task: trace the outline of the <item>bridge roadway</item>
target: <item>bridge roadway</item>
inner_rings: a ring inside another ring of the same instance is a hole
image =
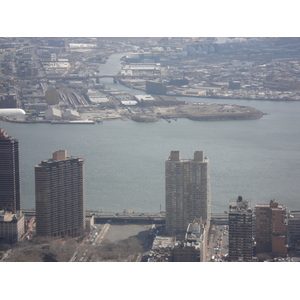
[[[120,213],[116,212],[108,212],[90,211],[86,211],[86,217],[91,217],[94,215],[96,225],[98,223],[139,223],[150,224],[148,223],[159,224],[165,224],[165,212],[155,213],[132,213],[124,212]],[[224,225],[228,224],[228,214],[222,213],[212,213],[211,218],[211,223],[218,225]],[[35,216],[35,210],[27,210],[25,209],[21,211],[27,216]]]
[[[113,78],[115,81],[120,79],[124,79],[124,77],[120,75],[91,75],[87,76],[45,76],[35,77],[33,78],[37,79],[56,80],[84,80],[92,78],[96,79],[107,78]],[[22,77],[23,78],[18,78],[21,80],[32,79],[33,77]],[[130,76],[130,79],[133,79],[140,78],[140,76]]]

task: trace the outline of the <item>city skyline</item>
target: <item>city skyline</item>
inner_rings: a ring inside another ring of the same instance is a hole
[[[164,212],[161,208],[163,192],[158,190],[162,185],[163,164],[161,160],[170,149],[179,149],[187,153],[202,146],[212,159],[213,167],[211,177],[208,161],[206,167],[200,168],[197,163],[206,161],[202,151],[196,151],[193,159],[184,159],[184,164],[169,168],[171,176],[167,175],[167,161],[165,162],[166,184],[166,212],[167,232],[175,235],[184,233],[191,222],[196,222],[192,235],[199,235],[198,240],[187,239],[184,243],[199,243],[202,239],[209,242],[209,251],[202,250],[202,254],[213,261],[227,261],[221,239],[226,243],[227,230],[218,229],[215,225],[224,222],[229,218],[229,246],[232,250],[233,212],[214,215],[212,233],[197,226],[203,222],[209,224],[211,213],[210,176],[214,184],[214,208],[218,211],[230,199],[233,194],[253,195],[256,203],[274,193],[287,201],[289,196],[295,204],[293,172],[297,172],[297,158],[292,120],[297,117],[295,109],[287,112],[287,108],[296,107],[300,96],[297,87],[298,53],[296,49],[299,43],[299,39],[255,38],[231,38],[225,43],[219,44],[218,38],[150,38],[140,39],[64,38],[2,39],[1,72],[4,79],[1,83],[1,105],[6,106],[11,104],[25,108],[26,114],[18,117],[1,117],[7,127],[21,135],[27,152],[25,163],[31,167],[38,158],[51,148],[70,149],[91,162],[88,174],[90,205],[92,209],[101,206],[116,208],[107,222],[155,220],[155,215],[145,215],[147,204],[151,209],[160,207],[158,221],[164,221]],[[110,226],[103,228],[91,226],[90,236],[84,241],[94,249],[101,246],[96,234],[104,235]],[[93,251],[85,258],[89,246],[83,246],[79,256],[74,255],[71,261],[91,261],[100,259]],[[230,260],[250,260],[249,254],[240,253],[235,258],[230,250]],[[280,166],[274,163],[284,152],[290,151],[285,163]],[[277,125],[282,115],[290,117],[285,129]],[[178,151],[171,150],[172,162],[182,163]],[[90,218],[94,214],[96,221],[101,222],[102,209],[88,213]],[[165,228],[156,225],[149,230],[150,235],[155,236]],[[72,231],[59,229],[54,235],[73,235]],[[59,125],[60,124],[99,124],[89,127]],[[63,219],[64,209],[56,208],[55,212]],[[192,120],[229,121],[225,122],[188,122]],[[37,209],[37,232],[42,223]],[[126,55],[115,52],[122,50],[137,51]],[[181,247],[178,254],[183,254],[192,248]],[[26,179],[30,181],[29,167],[25,169]],[[63,194],[64,188],[51,198],[58,200],[58,194]],[[199,254],[195,247],[194,259],[198,260]],[[26,189],[25,195],[30,198],[30,187]],[[224,101],[227,96],[226,103],[216,105],[215,101]],[[247,103],[246,99],[254,99],[258,102]],[[105,121],[119,118],[113,124]],[[30,135],[25,131],[31,125]],[[139,206],[140,214],[133,211]],[[259,110],[247,105],[258,106]],[[268,100],[275,100],[272,106]],[[32,238],[31,232],[26,238]],[[43,177],[36,176],[37,181]],[[126,120],[135,121],[121,123]]]
[[[280,5],[273,3],[256,3],[243,12],[237,3],[215,3],[205,4],[200,18],[198,9],[191,10],[191,6],[187,5],[183,8],[169,3],[148,5],[147,16],[155,18],[159,12],[166,12],[173,8],[172,13],[162,19],[159,25],[145,22],[145,13],[133,14],[133,7],[137,7],[137,3],[113,3],[100,5],[101,11],[88,4],[72,9],[69,17],[59,17],[59,11],[70,11],[70,3],[63,3],[59,6],[51,5],[46,10],[36,9],[25,9],[29,3],[22,3],[19,10],[15,10],[15,3],[5,4],[3,11],[7,12],[1,20],[6,36],[75,36],[88,34],[94,36],[101,34],[108,36],[142,36],[161,35],[170,36],[175,35],[200,36],[273,36],[284,35],[293,36],[297,27],[296,9],[291,9],[292,5]],[[190,275],[178,277],[178,265],[163,264],[155,265],[155,269],[167,276],[165,280],[167,284],[179,284],[183,286],[197,286],[200,281],[207,291],[214,291],[216,284],[214,277],[219,274],[225,274],[236,281],[236,292],[232,299],[237,299],[245,290],[245,283],[255,282],[252,274],[256,274],[255,280],[258,284],[258,288],[273,284],[273,274],[285,273],[281,281],[284,287],[293,286],[298,278],[290,275],[295,271],[293,265],[253,264],[228,264],[220,268],[214,268],[209,264],[201,264],[201,275],[198,268],[191,264],[181,264],[181,269]],[[32,271],[28,271],[28,263],[22,267],[19,263],[18,268],[33,276],[39,275],[35,282],[42,288],[47,289],[50,281],[55,283],[63,296],[74,297],[91,295],[88,287],[99,285],[99,276],[89,276],[83,279],[79,288],[68,292],[64,286],[74,283],[78,278],[78,272],[73,272],[73,268],[62,265],[54,268],[59,271],[53,277],[53,264],[29,264]],[[229,181],[234,187],[240,186],[244,189],[243,196],[252,198],[254,205],[256,201],[265,203],[274,198],[283,203],[287,200],[287,206],[297,209],[297,203],[284,198],[285,189],[292,190],[287,182],[281,195],[276,189],[279,183],[273,182],[272,174],[267,172],[268,158],[266,158],[261,170],[255,174],[264,186],[268,185],[257,173],[264,173],[275,189],[264,189],[257,198],[249,190],[228,171],[228,180],[223,175],[221,163],[217,158],[223,154],[209,147],[205,148],[200,144],[212,161],[217,165],[222,176],[212,181],[213,195],[220,194],[219,186],[223,180],[225,186],[230,189]],[[131,264],[129,273],[127,264],[110,265],[104,263],[101,267],[104,275],[100,276],[101,284],[110,290],[114,290],[117,280],[119,289],[115,297],[121,296],[134,280],[137,285],[146,289],[155,276],[152,265]],[[2,286],[11,287],[16,271],[10,264],[3,264]],[[262,292],[262,297],[290,297],[293,292],[290,288]],[[155,290],[163,297],[168,296],[184,297],[187,291],[178,289],[171,292],[162,285]],[[37,150],[33,153],[38,159],[31,159],[23,169],[25,177],[32,172],[33,165],[42,158],[38,157]],[[28,139],[26,134],[18,136],[19,129],[8,127],[7,132],[21,139]],[[28,178],[23,183],[30,188],[24,189],[29,199],[34,198],[30,192],[32,178]],[[180,145],[170,145],[169,149],[163,149],[159,154],[164,162],[166,150],[180,149]],[[228,289],[228,280],[219,280],[218,287],[219,291]],[[18,282],[18,288],[23,291],[28,290],[28,280]],[[56,25],[45,22],[46,15],[57,17]],[[223,194],[224,202],[238,194],[233,191]],[[97,265],[89,263],[89,269],[79,268],[83,273],[87,270],[91,275]],[[40,293],[25,292],[23,297],[40,298]],[[238,161],[246,177],[253,176],[242,163]],[[261,138],[268,144],[273,136],[271,132]],[[244,155],[246,160],[253,160],[242,147],[238,148]],[[87,158],[89,153],[82,151],[71,151]],[[199,147],[192,145],[183,150],[187,153]],[[107,206],[107,210],[118,210],[125,205],[121,204],[117,209],[113,206]],[[264,110],[275,117],[277,113],[268,108]],[[257,190],[256,183],[252,181],[246,184]],[[57,289],[48,291],[50,296],[56,296]],[[31,208],[35,205],[30,201],[26,201],[27,208]],[[93,137],[106,138],[99,133],[93,133]],[[283,145],[289,144],[279,134],[278,138],[282,140]],[[104,190],[103,198],[107,197],[105,189],[99,184],[99,189]],[[271,142],[272,151],[280,147]],[[11,291],[7,288],[3,296],[11,295]],[[10,13],[15,13],[16,21],[12,21]],[[263,130],[254,126],[254,130],[262,134]],[[54,149],[47,145],[50,150],[59,149],[60,145],[55,145]],[[96,207],[94,201],[90,200],[90,207]],[[287,174],[284,165],[281,165],[282,172]],[[291,191],[291,197],[295,199],[297,194]],[[155,202],[154,210],[162,202]],[[229,145],[223,142],[225,152]],[[289,149],[284,148],[286,154],[291,154]],[[285,156],[279,153],[275,153],[278,158]],[[113,26],[114,21],[123,26]],[[261,153],[261,148],[252,150]],[[145,206],[146,210],[152,210],[152,207]],[[56,129],[47,128],[48,133]],[[272,173],[280,174],[275,168]],[[160,163],[154,161],[157,169]],[[97,174],[91,172],[91,179]],[[147,160],[152,159],[146,152]],[[23,149],[28,142],[24,140]],[[254,162],[253,168],[259,169]],[[22,25],[10,25],[15,22]],[[90,145],[96,149],[99,145]],[[46,153],[44,149],[40,149],[41,153]],[[296,176],[292,170],[290,176]],[[159,188],[159,182],[153,185]],[[216,167],[212,165],[213,174]],[[285,121],[279,118],[284,126]],[[254,102],[252,106],[260,106]],[[137,149],[137,153],[145,149]],[[281,106],[277,111],[283,111]],[[69,145],[62,145],[65,149]],[[283,177],[278,180],[284,182]],[[138,188],[131,187],[138,192]],[[28,159],[27,152],[24,158]],[[119,195],[112,194],[114,198]],[[234,160],[230,155],[229,160]],[[125,127],[129,131],[133,129]],[[38,133],[41,137],[46,136]],[[250,139],[252,144],[256,143]],[[92,185],[88,188],[93,189]]]

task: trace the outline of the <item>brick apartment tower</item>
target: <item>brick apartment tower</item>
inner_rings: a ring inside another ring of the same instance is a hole
[[[287,217],[286,206],[279,204],[275,201],[271,200],[269,204],[259,204],[255,206],[255,220],[256,242],[256,254],[265,253],[275,253],[279,255],[287,255],[287,242]]]
[[[7,134],[4,130],[0,128],[0,210],[9,210],[14,213],[21,210],[20,181],[19,151],[19,140],[13,138]]]
[[[57,237],[68,236],[75,237],[81,235],[85,228],[85,192],[84,159],[75,157],[68,157],[66,150],[60,150],[53,153],[52,159],[44,160],[39,164],[35,166],[35,184],[36,206],[36,227],[37,235],[52,237]]]
[[[229,261],[252,261],[253,251],[253,246],[252,242],[253,234],[253,213],[248,201],[244,200],[240,195],[236,201],[230,202],[229,211],[229,256],[228,254]]]
[[[196,218],[197,218],[208,227],[210,222],[211,208],[210,210],[211,201],[209,167],[209,159],[203,156],[203,151],[196,151],[194,154],[194,159],[180,159],[180,155],[179,151],[171,151],[170,155],[165,162],[165,182],[166,204],[166,232],[171,235],[185,234],[189,223],[193,223]]]

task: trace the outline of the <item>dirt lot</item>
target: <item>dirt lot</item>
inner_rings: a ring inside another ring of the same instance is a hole
[[[98,261],[110,261],[129,262],[140,261],[142,255],[145,250],[144,245],[146,239],[151,225],[111,225],[105,237],[102,242],[98,247]]]
[[[252,119],[261,118],[263,115],[263,113],[253,108],[245,106],[231,105],[212,104],[210,105],[188,105],[175,107],[165,108],[160,107],[155,109],[156,115],[160,115],[160,117],[168,118],[185,118],[202,121],[203,120],[224,120],[247,119]]]
[[[194,105],[190,104],[188,105],[172,106],[168,107],[156,106],[149,107],[146,109],[150,112],[144,112],[140,109],[137,108],[135,113],[131,114],[126,108],[120,108],[113,110],[100,111],[96,113],[82,113],[82,118],[90,118],[99,117],[105,120],[116,119],[131,120],[142,122],[154,122],[161,118],[169,119],[170,118],[186,118],[200,121],[211,120],[215,121],[220,120],[230,120],[253,119],[261,118],[264,114],[262,112],[248,106],[228,105],[217,104],[205,105]]]

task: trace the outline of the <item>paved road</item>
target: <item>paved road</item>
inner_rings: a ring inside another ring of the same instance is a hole
[[[96,243],[98,243],[98,239],[100,239],[99,243],[101,243],[102,239],[103,239],[109,227],[109,224],[101,225],[103,224],[98,224],[93,227],[93,228],[85,241],[82,245],[78,246],[72,257],[70,261],[72,262],[76,261],[83,262],[87,261],[89,252],[91,252],[93,249]]]
[[[217,225],[219,226],[215,226],[215,233],[213,237],[211,238],[209,247],[208,252],[210,256],[210,258],[214,257],[214,261],[223,261],[221,257],[228,254],[228,226],[224,227],[224,225]],[[208,261],[212,261],[209,258]]]

